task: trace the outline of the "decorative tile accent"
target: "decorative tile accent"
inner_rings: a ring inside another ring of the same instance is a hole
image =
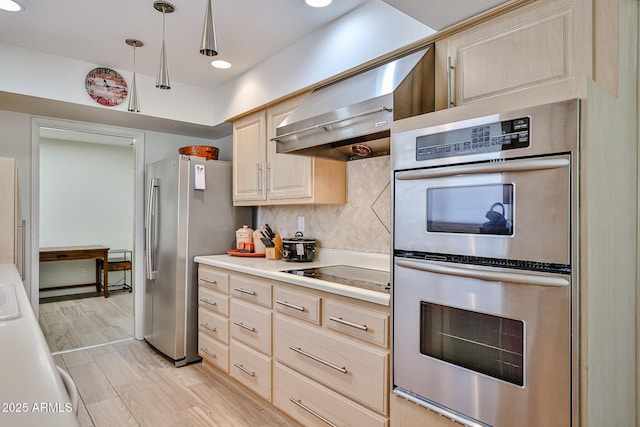
[[[267,223],[283,237],[292,237],[297,230],[297,216],[305,216],[305,227],[304,236],[316,239],[319,247],[390,254],[390,222],[391,210],[390,187],[390,159],[388,155],[374,158],[347,162],[347,203],[343,205],[311,205],[265,206],[258,209],[259,224]]]

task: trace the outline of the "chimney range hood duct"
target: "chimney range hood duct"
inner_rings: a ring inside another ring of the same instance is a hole
[[[431,45],[423,49],[313,91],[276,129],[277,152],[333,159],[345,161],[390,154],[390,127],[392,121],[435,111],[435,48]]]

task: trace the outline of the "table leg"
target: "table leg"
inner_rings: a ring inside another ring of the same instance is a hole
[[[101,260],[98,258],[95,259],[96,265],[96,277],[95,281],[96,285],[96,292],[98,292],[100,291],[100,287],[101,271],[100,273],[101,265]]]
[[[109,297],[108,282],[108,272],[109,268],[108,261],[108,254],[105,254],[105,256],[103,260],[104,266],[103,272],[104,278],[104,297],[107,298]]]

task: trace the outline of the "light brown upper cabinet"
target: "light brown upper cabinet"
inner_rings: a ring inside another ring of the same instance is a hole
[[[566,0],[554,0],[535,2],[460,32],[436,43],[437,60],[437,80],[436,109],[442,109],[507,94],[521,93],[534,103],[550,102],[557,99],[568,99],[575,95],[574,21],[572,3]]]
[[[254,113],[236,121],[233,125],[233,202],[235,206],[244,205],[255,206],[259,205],[296,204],[346,204],[346,163],[332,160],[277,153],[276,142],[270,140],[276,136],[276,128],[295,108],[304,97],[297,97],[279,104],[268,109]]]

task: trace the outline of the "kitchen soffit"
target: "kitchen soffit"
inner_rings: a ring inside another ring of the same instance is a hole
[[[382,0],[390,5],[437,31],[444,29],[464,20],[472,17],[499,5],[509,2],[510,0],[450,0],[446,1],[438,0]]]

